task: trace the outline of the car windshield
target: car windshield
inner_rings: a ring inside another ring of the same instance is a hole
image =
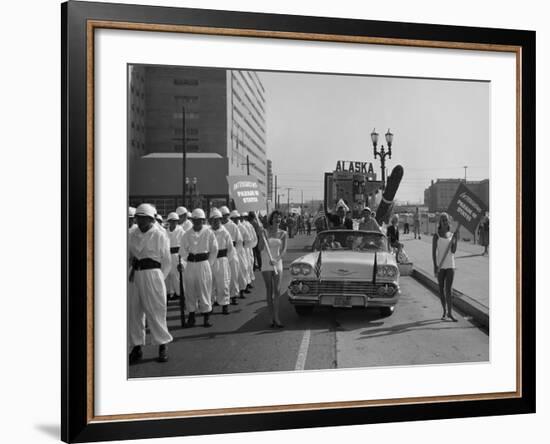
[[[387,242],[386,237],[381,233],[371,232],[351,231],[340,230],[334,231],[323,232],[318,235],[313,245],[313,251],[335,251],[339,250],[360,251],[387,251]]]

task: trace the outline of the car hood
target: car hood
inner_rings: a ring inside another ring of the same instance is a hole
[[[321,257],[320,278],[324,280],[330,279],[345,280],[372,280],[375,260],[375,252],[357,252],[346,250],[348,251],[323,251]],[[393,255],[387,252],[376,252],[376,262],[378,266],[386,264],[396,265]],[[319,252],[314,252],[297,259],[292,263],[309,263],[315,270],[319,255]]]

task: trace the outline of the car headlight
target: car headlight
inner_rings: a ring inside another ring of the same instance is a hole
[[[395,266],[391,265],[382,265],[377,267],[377,277],[393,278],[396,277],[397,273],[397,269]]]
[[[377,293],[380,297],[389,296],[391,297],[396,293],[397,289],[392,285],[385,284],[377,288]]]
[[[302,282],[298,281],[294,281],[296,282],[291,283],[290,288],[293,294],[305,294],[310,292],[310,287]]]
[[[290,270],[291,274],[295,276],[298,275],[304,275],[306,276],[312,273],[312,267],[308,264],[303,264],[297,263],[299,264],[293,264],[290,266]]]

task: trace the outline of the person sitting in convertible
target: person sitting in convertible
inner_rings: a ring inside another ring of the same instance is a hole
[[[334,235],[328,235],[321,240],[321,244],[320,249],[323,250],[334,250],[341,249],[342,247],[340,243],[336,241]]]

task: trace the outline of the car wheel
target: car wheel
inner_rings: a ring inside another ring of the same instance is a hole
[[[296,313],[300,316],[306,316],[311,314],[313,310],[314,307],[313,306],[301,305],[296,305],[295,307]]]
[[[380,312],[383,317],[387,317],[391,316],[394,312],[395,310],[395,306],[390,306],[392,307],[382,307],[380,308]]]

